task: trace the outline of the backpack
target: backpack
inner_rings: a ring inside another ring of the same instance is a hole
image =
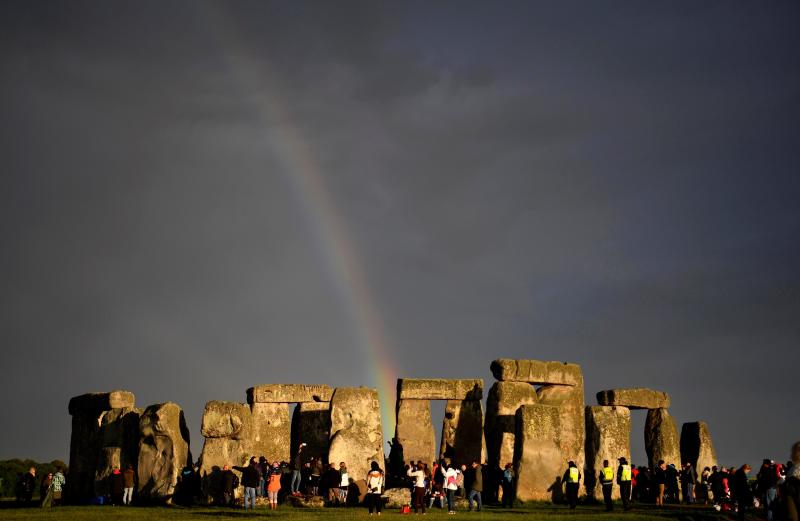
[[[232,480],[234,490],[235,489],[239,486],[239,479],[237,475],[235,473]]]

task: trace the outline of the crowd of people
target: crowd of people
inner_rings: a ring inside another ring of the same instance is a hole
[[[211,502],[217,505],[232,506],[237,488],[241,485],[244,490],[243,505],[246,510],[255,508],[259,497],[272,510],[289,498],[321,497],[326,506],[357,506],[362,495],[370,514],[381,514],[386,488],[408,488],[414,512],[423,514],[436,505],[454,515],[458,497],[466,500],[468,510],[481,511],[486,503],[509,507],[514,505],[515,473],[511,463],[491,468],[477,461],[459,465],[446,458],[431,462],[395,460],[390,456],[387,475],[378,462],[373,462],[366,476],[351,475],[345,462],[325,464],[320,457],[305,457],[305,444],[300,444],[291,461],[270,462],[265,458],[252,457],[246,466],[215,468],[210,474],[201,476],[200,465],[187,465],[180,474],[172,500],[178,504],[190,505]],[[748,511],[759,508],[767,521],[797,521],[800,504],[800,441],[792,447],[791,460],[784,464],[766,458],[751,480],[752,468],[746,464],[737,468],[717,466],[703,468],[699,473],[687,461],[679,468],[662,460],[652,467],[631,465],[624,456],[619,458],[615,468],[606,460],[599,472],[586,484],[580,468],[573,461],[569,461],[559,483],[569,508],[576,508],[582,484],[588,489],[595,483],[599,484],[607,511],[613,510],[614,486],[618,487],[618,494],[626,511],[634,503],[708,505],[719,511],[735,513],[743,520]],[[31,505],[38,484],[41,506],[48,507],[61,504],[66,478],[61,468],[38,478],[34,467],[18,476],[16,491],[18,502]],[[128,464],[124,470],[114,467],[107,479],[108,501],[114,505],[131,505],[138,479],[133,466]],[[360,490],[356,482],[366,483],[366,491]]]

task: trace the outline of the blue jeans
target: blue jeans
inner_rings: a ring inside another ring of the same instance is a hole
[[[448,509],[451,513],[455,511],[454,505],[455,501],[454,497],[455,491],[450,489],[446,489],[446,494]]]
[[[298,492],[300,487],[301,481],[301,474],[300,470],[292,470],[291,489],[292,493]]]
[[[482,503],[481,492],[476,490],[471,490],[468,495],[469,507],[471,511],[473,504],[473,498],[476,498],[477,506],[478,511],[482,510]]]
[[[244,502],[244,506],[245,510],[248,509],[248,499],[250,502],[250,508],[255,508],[256,491],[256,487],[245,487]]]
[[[265,497],[266,495],[265,480],[262,476],[259,481],[259,486],[257,492],[258,496],[261,497]]]
[[[777,497],[777,489],[773,487],[766,490],[765,497],[765,505],[766,517],[767,521],[772,521],[774,517],[774,510]]]

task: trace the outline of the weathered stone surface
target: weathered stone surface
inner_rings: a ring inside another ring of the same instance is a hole
[[[263,456],[269,461],[290,461],[290,446],[291,440],[289,412],[289,406],[285,403],[266,403],[256,402],[251,406],[253,428],[252,426],[251,451],[255,456]]]
[[[680,468],[680,448],[676,425],[673,419],[669,414],[667,409],[652,409],[648,411],[645,426],[645,448],[648,458],[648,463],[651,468],[655,468],[659,460],[663,460],[668,464],[673,463]]]
[[[585,408],[586,426],[586,470],[584,474],[584,482],[587,495],[597,500],[602,500],[602,492],[598,477],[603,468],[603,461],[607,459],[615,472],[618,464],[618,458],[624,457],[630,461],[631,410],[625,407],[601,406],[589,406]],[[620,496],[619,487],[615,485],[611,496],[617,500]]]
[[[581,368],[576,364],[565,363],[554,361],[499,359],[492,362],[490,368],[496,379],[500,381],[517,381],[540,385],[550,384],[555,385],[565,385],[574,386],[583,384],[583,378]]]
[[[135,407],[135,397],[132,392],[121,390],[115,390],[115,391],[99,393],[88,393],[71,398],[68,406],[69,414],[74,415],[80,412],[84,412],[94,414],[98,414],[103,411],[114,409],[131,408]]]
[[[608,406],[622,406],[631,409],[650,409],[669,408],[671,401],[668,393],[645,388],[619,388],[617,389],[605,390],[597,393],[597,400],[599,405]]]
[[[709,429],[705,422],[694,422],[684,423],[681,430],[680,443],[681,463],[690,462],[696,470],[699,475],[706,466],[710,468],[717,465],[717,456],[712,441]]]
[[[440,457],[449,458],[451,462],[459,465],[466,464],[476,461],[481,463],[485,462],[486,450],[483,433],[483,417],[482,402],[473,400],[449,400],[446,405],[442,433],[440,449]]]
[[[421,460],[429,464],[434,460],[436,454],[435,447],[435,434],[432,422],[430,404],[429,400],[398,400],[397,407],[396,438],[402,447],[405,461],[416,461]]]
[[[234,466],[245,466],[251,455],[246,441],[227,438],[205,438],[200,460],[200,471],[202,492],[211,499],[217,496],[221,486],[220,480],[223,467],[227,464],[232,470]]]
[[[384,445],[381,424],[380,407],[377,390],[360,387],[356,388],[336,388],[331,401],[331,439],[329,451],[329,461],[346,462],[350,475],[356,480],[366,476],[372,461],[376,461],[383,468],[384,456]]]
[[[222,401],[209,401],[205,407],[201,425],[201,434],[206,438],[229,438],[243,440],[249,440],[253,438],[253,422],[251,409],[247,404]]]
[[[406,378],[398,380],[398,399],[404,400],[411,399],[444,400],[481,400],[483,396],[483,379],[412,379]]]
[[[260,385],[247,389],[247,400],[249,404],[258,403],[291,403],[314,402],[330,402],[334,390],[330,386],[326,385],[284,384],[267,384]]]
[[[520,406],[538,403],[538,398],[535,387],[531,384],[524,382],[495,382],[488,392],[487,405],[484,430],[487,450],[487,458],[490,468],[497,466],[504,467],[505,464],[513,462],[516,427],[516,413]]]
[[[393,488],[385,490],[383,495],[386,499],[385,507],[389,508],[398,508],[404,505],[411,505],[411,493],[409,488],[404,487],[402,488]]]
[[[182,469],[191,459],[189,448],[189,433],[182,410],[176,403],[168,403],[151,405],[142,413],[140,421],[140,441],[138,469],[139,497],[146,500],[157,501],[170,500]]]
[[[517,412],[514,465],[517,478],[516,485],[516,498],[522,501],[542,500],[551,501],[560,500],[562,496],[561,487],[561,477],[566,467],[566,461],[560,448],[561,422],[561,412],[558,407],[538,404],[521,406]]]
[[[581,375],[575,386],[555,385],[542,386],[537,391],[539,404],[557,406],[560,412],[561,433],[559,437],[559,445],[562,451],[563,461],[573,460],[580,469],[584,468],[585,454],[585,428],[584,389]]]
[[[72,503],[82,503],[96,495],[96,487],[105,488],[106,482],[98,483],[97,477],[107,475],[114,461],[121,464],[136,462],[138,451],[138,416],[140,410],[134,408],[134,394],[127,391],[114,391],[107,393],[94,393],[77,396],[70,400],[68,409],[72,417],[72,427],[70,447],[69,476],[66,487],[67,496]],[[105,451],[107,447],[117,450]],[[117,408],[111,406],[123,406]]]
[[[109,477],[115,468],[121,469],[121,451],[120,447],[104,447],[99,450],[98,465],[95,476],[94,492],[96,496],[108,496],[112,494],[109,486]]]
[[[330,407],[330,402],[305,402],[297,405],[294,411],[292,419],[292,434],[291,455],[296,454],[300,443],[306,443],[303,453],[305,458],[322,458],[323,462],[327,464],[330,439],[331,426]]]

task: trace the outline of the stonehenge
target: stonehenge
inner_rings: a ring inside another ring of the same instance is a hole
[[[353,486],[365,491],[364,479],[373,460],[392,473],[397,462],[447,460],[460,465],[478,461],[496,469],[512,463],[516,474],[515,497],[522,501],[559,501],[563,499],[562,477],[568,461],[574,461],[583,474],[585,496],[599,500],[600,488],[597,478],[606,459],[615,468],[620,457],[631,458],[631,411],[646,410],[644,441],[650,467],[661,460],[678,465],[689,461],[699,470],[717,463],[708,425],[702,421],[683,423],[680,435],[669,411],[671,400],[666,392],[643,388],[611,388],[596,393],[597,405],[585,405],[583,372],[577,364],[554,361],[499,359],[489,365],[495,380],[487,393],[484,413],[483,379],[434,379],[398,378],[391,466],[386,457],[378,391],[370,388],[296,384],[263,384],[246,388],[244,402],[212,401],[206,403],[200,423],[203,445],[197,464],[204,494],[213,499],[214,478],[226,464],[237,472],[250,458],[264,456],[267,460],[290,462],[302,442],[306,461],[312,457],[336,464],[346,462]],[[69,401],[68,410],[72,418],[69,473],[65,498],[72,503],[84,503],[99,495],[108,495],[108,478],[113,469],[133,465],[138,477],[138,501],[170,502],[182,469],[193,463],[186,419],[179,405],[169,401],[137,409],[133,392],[119,390],[76,396]],[[445,401],[440,443],[438,447],[431,412],[431,400]]]
[[[430,400],[446,400],[445,416],[443,421],[439,457],[461,462],[484,461],[486,452],[483,430],[483,379],[399,379],[397,386],[396,427],[395,438],[402,448],[405,460],[432,462],[434,460],[435,434],[430,413]]]

